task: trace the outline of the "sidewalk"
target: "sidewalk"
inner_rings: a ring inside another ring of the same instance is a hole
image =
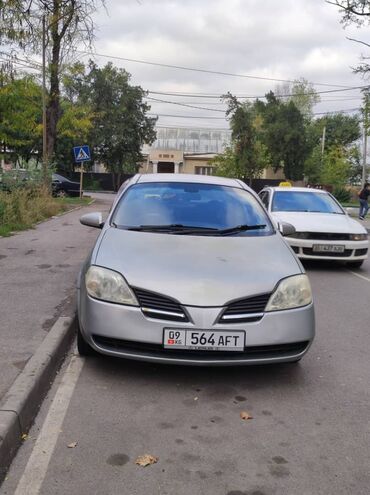
[[[114,195],[97,195],[93,204],[39,224],[35,229],[22,232],[8,238],[0,238],[0,313],[1,317],[0,332],[0,403],[9,388],[43,341],[46,335],[59,316],[73,316],[75,309],[75,281],[81,265],[99,233],[97,229],[82,226],[79,222],[80,215],[93,211],[100,211],[107,213],[113,200]]]

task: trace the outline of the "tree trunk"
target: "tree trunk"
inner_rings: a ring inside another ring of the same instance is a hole
[[[57,126],[59,118],[60,104],[59,72],[60,58],[60,44],[61,40],[58,31],[58,24],[57,20],[59,15],[59,0],[54,1],[54,9],[53,16],[56,21],[53,21],[51,27],[52,49],[52,57],[50,71],[50,92],[47,107],[47,152],[49,161],[52,160],[55,151],[57,132]]]

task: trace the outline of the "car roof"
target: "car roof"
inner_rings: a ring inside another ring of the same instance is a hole
[[[138,175],[137,178],[136,183],[151,183],[165,182],[182,183],[199,183],[206,184],[227,186],[231,187],[244,188],[249,190],[248,186],[243,183],[237,179],[226,178],[222,177],[205,175],[187,174],[146,174]]]
[[[306,187],[291,187],[275,186],[277,187],[271,186],[267,186],[262,190],[270,189],[274,191],[299,192],[311,192],[327,194],[329,192],[328,191],[321,189],[312,188]]]

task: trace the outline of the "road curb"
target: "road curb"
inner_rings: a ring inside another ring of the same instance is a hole
[[[26,434],[31,426],[37,414],[43,399],[50,387],[64,356],[70,345],[75,333],[76,318],[60,317],[53,326],[35,353],[31,358],[6,394],[0,406],[0,483],[5,476],[10,464],[23,440],[22,435]]]

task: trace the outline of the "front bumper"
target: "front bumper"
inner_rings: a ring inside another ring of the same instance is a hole
[[[82,286],[78,295],[79,322],[82,334],[92,348],[103,354],[131,359],[162,363],[189,365],[232,365],[263,364],[296,361],[306,353],[314,337],[315,328],[313,304],[303,308],[264,314],[260,321],[248,323],[219,324],[217,320],[223,308],[185,307],[192,321],[184,323],[154,319],[144,316],[140,308],[108,303],[96,300],[87,295]],[[246,335],[246,344],[244,352],[169,350],[163,348],[163,328],[222,331],[244,330]]]
[[[307,240],[290,237],[285,238],[297,256],[301,259],[323,260],[342,261],[358,261],[367,259],[369,244],[368,240],[362,241],[352,241],[340,240],[336,241],[318,240]],[[313,252],[313,247],[316,245],[344,246],[344,253]]]

